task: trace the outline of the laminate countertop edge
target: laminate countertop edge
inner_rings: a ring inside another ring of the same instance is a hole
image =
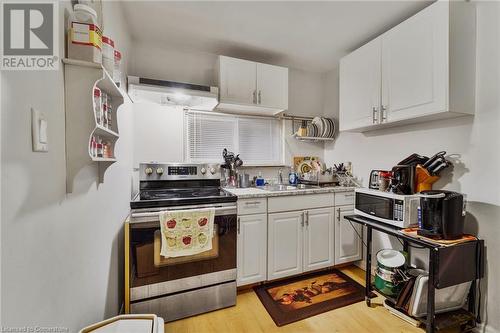
[[[339,186],[335,187],[327,187],[311,189],[305,189],[282,191],[271,191],[252,188],[247,189],[253,193],[245,193],[246,188],[224,188],[224,191],[236,195],[238,199],[261,198],[273,197],[286,196],[307,195],[314,194],[331,193],[348,192],[354,191],[355,187],[343,187]]]

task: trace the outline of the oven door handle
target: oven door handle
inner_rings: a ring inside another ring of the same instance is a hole
[[[159,217],[160,213],[164,211],[168,211],[168,209],[162,211],[150,212],[133,213],[132,212],[131,217],[135,218],[148,217]],[[236,206],[228,206],[224,207],[218,207],[214,208],[215,212],[221,211],[234,210],[238,207]],[[173,211],[178,211],[176,210],[170,210]]]

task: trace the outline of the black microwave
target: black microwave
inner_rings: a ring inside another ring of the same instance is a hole
[[[355,191],[355,213],[362,216],[370,218],[377,221],[401,228],[406,228],[418,225],[418,217],[419,195],[402,195],[389,192],[385,192],[377,190],[362,188],[357,188]]]

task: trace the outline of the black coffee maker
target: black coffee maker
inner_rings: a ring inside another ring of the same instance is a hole
[[[415,193],[415,167],[412,165],[397,165],[392,168],[392,175],[391,184],[389,188],[390,191],[397,194],[410,195]]]
[[[461,238],[463,234],[465,216],[464,199],[462,194],[455,192],[439,190],[420,191],[420,215],[418,235],[436,239],[442,239],[449,240]]]

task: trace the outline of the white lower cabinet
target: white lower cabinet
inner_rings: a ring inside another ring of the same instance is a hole
[[[333,266],[334,262],[334,208],[321,208],[319,209],[313,209],[305,211],[304,247],[304,271],[308,271]]]
[[[362,242],[358,236],[362,234],[362,227],[355,225],[356,232],[344,216],[354,214],[354,207],[352,203],[352,192],[336,193],[335,202],[342,204],[334,206],[333,193],[263,199],[243,199],[238,201],[237,275],[237,285],[240,286],[297,275],[306,272],[330,267],[340,264],[362,260]],[[282,211],[289,207],[294,207],[299,210],[289,211]],[[329,207],[319,206],[331,203]]]
[[[336,217],[335,226],[335,265],[356,261],[362,259],[362,242],[359,236],[362,236],[362,226],[358,224],[352,224],[345,220],[345,216],[354,214],[354,206],[343,206],[335,208]]]
[[[268,269],[267,276],[268,280],[272,280],[302,273],[303,255],[303,239],[304,211],[292,211],[294,212],[274,213],[268,215]]]
[[[268,228],[269,232],[268,249],[268,280],[280,278],[298,274],[304,272],[332,266],[334,262],[334,208],[319,208],[299,211],[269,214],[269,219]]]
[[[237,286],[240,286],[265,281],[267,277],[266,270],[267,272],[267,214],[255,214],[251,215],[238,216],[237,254]]]

